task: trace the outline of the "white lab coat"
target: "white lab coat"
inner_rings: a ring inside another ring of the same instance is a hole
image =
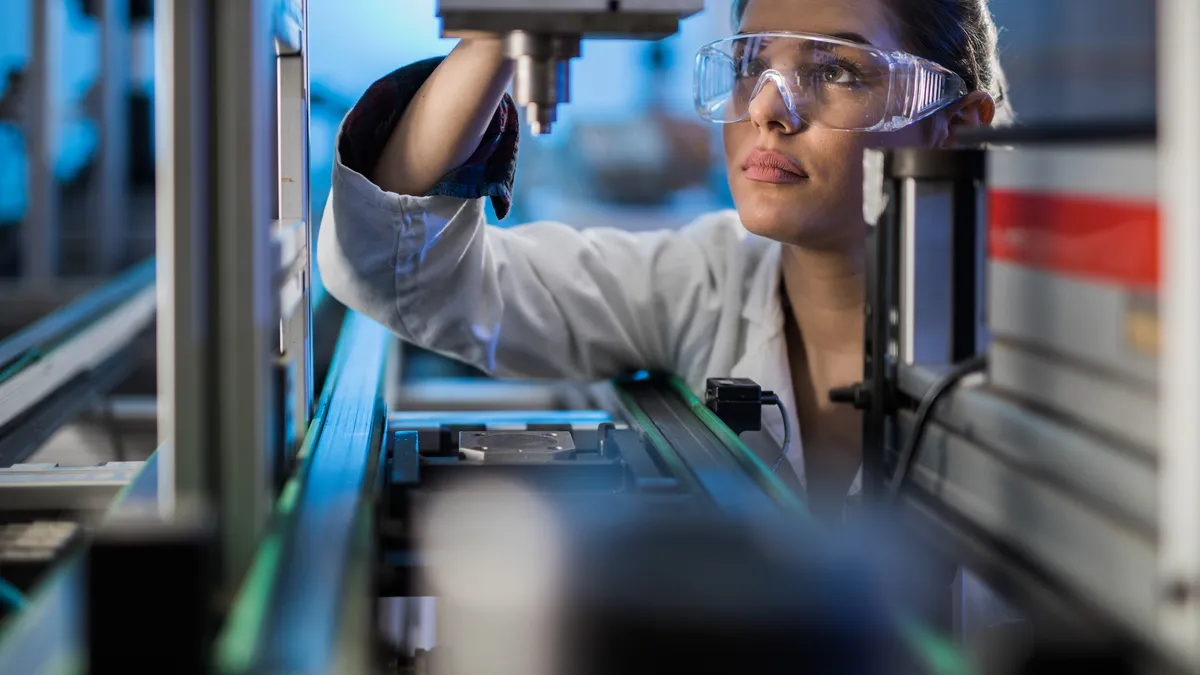
[[[319,235],[318,260],[325,287],[336,299],[386,325],[404,340],[463,361],[501,377],[597,380],[640,369],[668,371],[683,377],[695,393],[702,394],[708,377],[747,377],[778,394],[788,410],[792,435],[788,460],[795,474],[784,478],[804,488],[803,453],[785,345],[780,288],[780,244],[747,233],[733,210],[708,214],[680,231],[630,233],[617,228],[574,229],[564,224],[541,222],[504,229],[486,225],[483,199],[403,196],[387,192],[335,160],[331,194]],[[775,448],[760,438],[747,440],[769,462],[784,438],[778,410],[766,408],[762,423]],[[859,493],[862,474],[850,490]]]

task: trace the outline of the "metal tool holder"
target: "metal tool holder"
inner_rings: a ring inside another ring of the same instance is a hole
[[[549,134],[557,120],[557,105],[570,101],[569,82],[570,60],[580,56],[582,39],[601,37],[653,40],[664,38],[678,32],[680,20],[703,10],[704,0],[648,0],[623,3],[607,0],[560,0],[556,2],[541,0],[437,0],[437,12],[442,24],[442,34],[447,37],[478,31],[493,33],[504,38],[506,56],[515,62],[513,93],[516,103],[525,109],[530,132],[534,135]]]
[[[216,512],[223,562],[221,578],[226,589],[241,579],[257,546],[278,487],[311,419],[312,398],[310,293],[311,255],[307,170],[308,97],[304,0],[212,0],[184,3],[162,0],[157,3],[159,158],[157,222],[159,321],[160,430],[170,450],[161,462],[160,495],[167,512],[179,501],[207,503]]]
[[[906,401],[897,384],[898,367],[920,363],[937,367],[959,362],[977,353],[983,346],[981,276],[984,239],[981,214],[986,157],[982,150],[947,151],[924,148],[905,148],[886,151],[868,151],[865,159],[867,195],[864,206],[868,224],[868,294],[866,310],[864,381],[846,389],[830,392],[833,399],[852,404],[864,412],[864,493],[869,500],[879,498],[898,447],[889,417]]]

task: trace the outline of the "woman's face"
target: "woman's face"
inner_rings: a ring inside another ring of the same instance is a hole
[[[787,243],[811,248],[840,249],[861,245],[865,231],[862,213],[862,157],[867,147],[926,144],[927,125],[917,124],[896,132],[849,132],[794,124],[777,88],[767,85],[751,103],[748,120],[724,126],[724,143],[731,192],[744,226],[753,233]],[[858,35],[853,40],[866,42],[889,51],[902,47],[881,0],[751,0],[740,26],[740,32],[789,31],[834,35]],[[773,181],[760,170],[746,170],[746,161],[756,149],[779,152],[799,165],[806,177],[788,177],[790,182]]]

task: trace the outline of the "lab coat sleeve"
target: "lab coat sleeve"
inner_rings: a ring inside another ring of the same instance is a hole
[[[579,230],[558,223],[537,223],[506,229],[486,225],[483,200],[436,196],[416,197],[386,193],[360,174],[336,163],[331,194],[319,234],[318,261],[326,289],[344,304],[383,323],[405,341],[470,364],[496,376],[593,380],[640,369],[678,371],[681,358],[694,363],[723,308],[718,293],[729,257],[738,253],[730,244],[730,219],[713,218],[678,232],[633,233],[607,228]]]

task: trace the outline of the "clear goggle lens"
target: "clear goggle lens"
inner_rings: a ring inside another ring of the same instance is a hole
[[[738,35],[711,43],[700,49],[696,59],[694,89],[696,109],[703,119],[718,123],[740,122],[750,116],[751,104],[764,95],[779,97],[796,122],[845,131],[890,131],[903,128],[964,96],[967,92],[961,77],[928,60],[901,52],[891,52],[831,37],[793,33],[755,33]]]

